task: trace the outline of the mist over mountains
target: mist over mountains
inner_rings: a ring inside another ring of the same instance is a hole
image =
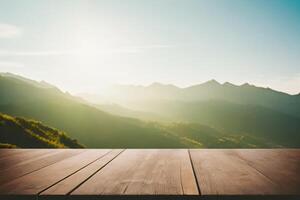
[[[149,86],[119,86],[114,88],[106,98],[111,100],[109,104],[101,102],[101,98],[97,101],[88,101],[91,96],[76,97],[61,91],[56,87],[44,81],[39,82],[11,74],[4,73],[0,75],[0,112],[14,116],[34,119],[65,132],[71,137],[77,139],[79,143],[87,147],[102,148],[207,148],[252,148],[285,147],[300,147],[300,95],[291,95],[265,88],[261,88],[248,84],[238,86],[228,83],[221,84],[214,80],[201,84],[185,88],[179,88],[175,86],[156,83]]]
[[[300,117],[300,95],[292,95],[266,88],[259,87],[246,83],[239,86],[226,82],[221,84],[215,80],[211,80],[204,83],[184,88],[180,88],[173,85],[166,85],[158,83],[154,83],[148,86],[122,86],[122,85],[114,87],[110,96],[118,101],[126,101],[130,102],[135,101],[158,101],[156,100],[191,102],[200,101],[215,100],[226,101],[232,103],[242,104],[257,105],[280,111],[289,114]]]

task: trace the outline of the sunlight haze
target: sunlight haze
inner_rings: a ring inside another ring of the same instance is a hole
[[[0,72],[11,72],[37,80],[44,80],[74,94],[81,93],[100,93],[113,84],[149,85],[154,82],[176,85],[180,87],[185,87],[214,79],[222,83],[229,82],[240,85],[246,82],[264,87],[268,87],[295,95],[300,92],[300,26],[299,1],[285,1],[281,0],[265,1],[248,0],[242,1],[235,0],[213,1],[190,0],[186,1],[178,0],[151,1],[141,0],[116,1],[74,0],[63,0],[56,4],[49,0],[38,1],[34,0],[23,1],[11,0],[1,0],[0,5]]]

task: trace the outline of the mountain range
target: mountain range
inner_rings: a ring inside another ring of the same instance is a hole
[[[295,146],[299,145],[300,117],[300,95],[291,95],[268,88],[257,87],[248,83],[238,86],[227,82],[223,84],[221,84],[214,80],[185,88],[180,88],[173,85],[166,85],[158,83],[154,83],[148,86],[132,86],[128,85],[122,86],[115,86],[110,95],[115,104],[109,105],[98,105],[99,109],[104,109],[108,112],[125,116],[124,109],[116,108],[116,104],[135,111],[127,112],[127,116],[139,116],[139,118],[154,120],[175,121],[204,124],[226,132],[265,138],[270,141],[280,144],[289,146],[290,145]]]
[[[226,101],[232,103],[262,106],[295,116],[300,117],[300,94],[296,95],[291,95],[268,88],[259,87],[246,83],[239,86],[226,82],[221,84],[215,80],[211,80],[204,83],[184,88],[180,88],[176,86],[168,84],[154,83],[148,86],[116,85],[118,86],[113,87],[110,98],[125,101],[162,101],[160,100],[169,101],[177,101],[190,102],[212,100]]]
[[[119,86],[114,88],[109,96],[112,104],[91,103],[83,99],[63,92],[56,87],[43,81],[39,82],[12,74],[2,73],[0,77],[0,112],[13,116],[37,120],[46,125],[53,127],[67,133],[72,138],[76,138],[79,143],[91,148],[195,148],[253,148],[276,147],[300,147],[299,133],[300,129],[300,99],[299,95],[290,95],[265,88],[261,88],[247,84],[237,86],[229,83],[221,84],[213,80],[205,83],[186,88],[179,88],[175,86],[156,83],[149,86]]]

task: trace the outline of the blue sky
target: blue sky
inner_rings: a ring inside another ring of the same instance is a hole
[[[211,79],[215,79],[222,83],[226,81],[238,84],[246,82],[295,94],[300,92],[300,0],[275,0],[269,1],[259,0],[162,0],[158,1],[140,0],[62,0],[58,1],[44,0],[0,0],[0,70],[15,73],[38,80],[45,80],[73,93],[86,92],[100,92],[107,86],[111,84],[140,84],[145,85],[155,82],[170,83],[183,87],[203,82]]]

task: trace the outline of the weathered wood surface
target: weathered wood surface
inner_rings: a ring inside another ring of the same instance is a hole
[[[93,163],[84,168],[76,173],[58,183],[41,193],[41,195],[52,195],[50,194],[57,195],[66,195],[72,192],[77,187],[81,184],[82,184],[92,176],[100,170],[108,163],[114,159],[116,157],[123,151],[121,150],[112,150],[102,157]]]
[[[140,195],[153,194],[172,194],[176,195],[181,194],[198,194],[197,186],[194,177],[189,157],[187,150],[164,150],[150,149],[148,150],[127,150],[124,152],[102,170],[74,191],[72,194],[93,194],[98,195],[103,194],[107,195],[116,194],[129,194],[131,195],[136,194]]]
[[[7,182],[22,176],[33,172],[42,169],[42,168],[50,165],[55,163],[59,161],[78,154],[83,151],[73,150],[62,150],[60,151],[54,151],[50,153],[46,153],[43,155],[37,156],[33,158],[23,162],[13,165],[2,170],[0,170],[0,184]]]
[[[0,195],[28,195],[44,197],[54,195],[104,195],[263,195],[300,195],[300,150],[290,149],[249,150],[245,149],[167,149],[113,149],[84,149],[78,150],[63,149],[53,150],[47,149],[17,150],[1,149],[0,154]]]

